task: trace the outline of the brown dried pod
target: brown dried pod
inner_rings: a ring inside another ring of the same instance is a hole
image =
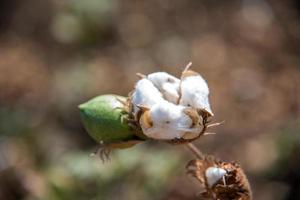
[[[217,160],[211,156],[204,156],[204,159],[199,159],[191,160],[187,165],[187,174],[191,175],[197,179],[201,184],[204,190],[199,195],[200,199],[225,200],[251,200],[252,198],[251,190],[250,185],[247,178],[240,165],[234,162],[222,162]]]

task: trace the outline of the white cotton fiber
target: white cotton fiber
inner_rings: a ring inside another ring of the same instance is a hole
[[[195,75],[191,76],[185,77],[182,79],[181,86],[181,94],[180,105],[186,106],[190,106],[198,109],[202,109],[209,113],[209,115],[213,116],[213,114],[209,103],[209,99],[208,97],[209,93],[209,89],[207,84],[205,80],[199,75]]]
[[[207,181],[209,187],[211,187],[216,183],[226,174],[226,170],[222,169],[223,168],[214,167],[210,167],[206,169],[205,174]]]
[[[166,100],[175,104],[176,104],[179,98],[179,90],[180,80],[177,78],[165,72],[156,72],[148,75],[147,77],[155,86],[163,95]]]
[[[199,129],[191,128],[193,122],[191,118],[186,114],[184,112],[185,107],[178,105],[173,104],[166,101],[158,103],[151,107],[149,111],[150,113],[149,117],[151,117],[152,127],[147,129],[143,129],[144,134],[151,138],[158,139],[170,139],[181,138],[187,132],[195,132],[199,133]],[[144,127],[142,124],[142,128]]]
[[[152,84],[152,82],[145,78],[138,81],[135,86],[135,90],[132,95],[132,103],[134,107],[134,113],[136,113],[139,109],[137,106],[141,105],[147,107],[152,108],[150,107],[161,101],[164,101],[163,97],[159,90]]]
[[[206,81],[198,74],[186,68],[182,75],[182,79],[181,80],[165,72],[157,72],[147,75],[139,75],[142,79],[137,82],[131,98],[133,106],[133,113],[139,122],[144,134],[150,138],[162,140],[183,139],[192,139],[197,137],[201,133],[203,126],[201,119],[202,118],[200,110],[212,117],[213,114],[211,110],[208,97],[209,91]]]

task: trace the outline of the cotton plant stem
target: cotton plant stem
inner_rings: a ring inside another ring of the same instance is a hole
[[[187,143],[186,146],[198,159],[204,159],[204,155],[195,145],[191,143]]]

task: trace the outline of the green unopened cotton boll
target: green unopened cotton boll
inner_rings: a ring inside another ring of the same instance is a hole
[[[96,97],[85,103],[79,105],[80,113],[83,123],[86,129],[90,136],[98,142],[103,142],[104,144],[108,144],[118,142],[124,142],[138,139],[137,137],[129,126],[124,119],[125,115],[122,108],[124,105],[119,101],[126,101],[126,98],[121,96],[115,95],[103,95]]]

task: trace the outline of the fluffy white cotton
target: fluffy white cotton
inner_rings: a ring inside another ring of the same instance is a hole
[[[189,106],[199,109],[202,109],[209,113],[212,117],[213,115],[209,102],[209,97],[208,99],[209,91],[208,86],[205,80],[199,75],[193,75],[195,76],[191,76],[185,77],[183,78],[181,84],[181,94],[180,105]]]
[[[159,102],[164,101],[163,97],[159,90],[154,86],[152,82],[145,78],[138,81],[135,86],[135,90],[133,94],[132,95],[132,101],[134,108],[134,113],[136,114],[139,109],[137,106],[140,105],[151,108],[153,105]]]
[[[157,72],[146,75],[139,75],[142,79],[137,82],[135,86],[135,90],[132,95],[131,98],[133,106],[133,113],[140,124],[144,134],[150,138],[164,140],[170,140],[178,138],[183,139],[191,139],[195,138],[199,135],[203,128],[200,110],[206,111],[211,116],[213,115],[209,103],[208,94],[209,96],[209,90],[206,81],[198,74],[186,68],[183,73],[181,80],[165,72]]]
[[[200,129],[191,127],[193,123],[191,118],[186,114],[184,112],[185,107],[178,105],[173,104],[166,101],[163,101],[152,106],[150,110],[150,116],[152,124],[152,127],[147,129],[143,128],[143,123],[142,126],[144,134],[151,138],[158,139],[169,139],[181,138],[187,132],[198,134]]]
[[[180,80],[177,78],[165,72],[158,72],[150,74],[147,77],[155,86],[158,90],[162,92],[163,95],[166,100],[176,104],[179,98],[179,90]]]
[[[222,169],[223,168],[214,167],[210,167],[206,169],[205,174],[207,181],[209,187],[211,187],[215,184],[226,174],[226,170]]]

